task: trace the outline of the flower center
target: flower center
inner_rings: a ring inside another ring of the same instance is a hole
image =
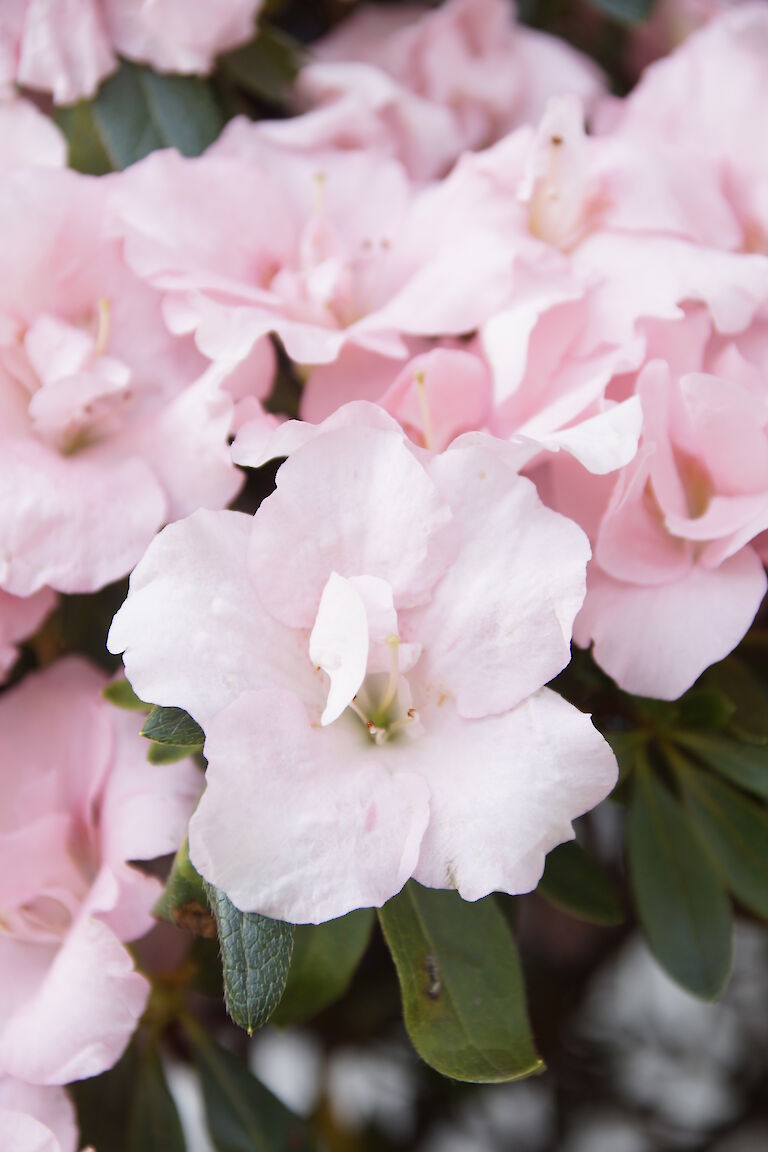
[[[374,673],[367,675],[359,691],[348,707],[364,725],[374,743],[381,744],[407,731],[410,736],[417,736],[422,730],[418,714],[412,706],[410,688],[406,679],[400,674],[399,663],[400,638],[396,635],[389,635],[385,641],[390,653],[390,668],[388,673]]]

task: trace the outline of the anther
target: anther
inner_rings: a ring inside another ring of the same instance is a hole
[[[414,375],[414,380],[416,385],[418,402],[422,421],[422,432],[425,447],[430,451],[434,451],[434,441],[431,417],[426,390],[426,379],[424,370],[419,370]]]

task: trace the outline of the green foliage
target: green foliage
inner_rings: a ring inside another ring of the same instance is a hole
[[[650,18],[656,0],[587,0],[591,7],[612,18],[627,24],[641,24]]]
[[[732,738],[686,732],[677,734],[677,743],[689,753],[693,753],[696,759],[734,784],[764,799],[768,799],[768,747],[764,744],[747,744],[738,742]]]
[[[373,910],[359,909],[341,918],[318,925],[297,925],[294,934],[293,953],[283,996],[272,1017],[274,1023],[283,1024],[296,1023],[310,1018],[341,997],[347,989],[368,945],[374,920]]]
[[[231,1053],[208,1039],[201,1029],[194,1027],[189,1030],[202,1087],[208,1129],[217,1152],[313,1152],[316,1146],[304,1122],[288,1111],[248,1070],[244,1063]]]
[[[543,1066],[535,1050],[528,1019],[522,975],[517,950],[509,926],[491,897],[471,904],[462,900],[455,891],[426,889],[412,881],[379,911],[383,932],[395,962],[401,990],[406,1028],[419,1055],[438,1072],[458,1080],[487,1083],[514,1080],[540,1070]]]
[[[127,710],[147,712],[151,706],[138,698],[128,680],[123,677],[112,681],[104,688],[102,694],[104,698],[117,707]]]
[[[684,800],[702,840],[722,872],[731,891],[739,901],[758,915],[768,919],[768,812],[765,807],[678,755],[673,762],[678,768]]]
[[[141,731],[141,735],[158,743],[186,749],[186,755],[201,748],[206,738],[202,728],[182,709],[174,707],[165,707],[157,706],[152,709]]]
[[[101,1152],[127,1152],[126,1140],[131,1108],[138,1070],[138,1058],[135,1045],[131,1045],[114,1067],[99,1076],[75,1082],[70,1089],[77,1111],[82,1147],[91,1146]]]
[[[729,973],[731,954],[731,917],[729,903],[717,870],[697,837],[678,802],[647,764],[641,763],[635,771],[629,820],[629,864],[638,912],[654,954],[675,980],[692,993],[704,999],[714,999],[722,991]]]
[[[285,987],[292,955],[294,926],[253,913],[244,913],[237,909],[223,892],[212,885],[205,883],[205,893],[215,918],[222,960],[225,1003],[231,1018],[250,1035],[268,1020],[279,1003]]]
[[[599,863],[575,841],[560,845],[548,854],[543,876],[536,891],[555,906],[582,920],[601,925],[615,925],[621,923],[625,918],[620,898],[612,882]]]
[[[185,1152],[186,1145],[177,1110],[167,1084],[157,1049],[153,1045],[145,1054],[139,1066],[127,1135],[126,1152]]]
[[[188,838],[186,837],[175,855],[170,875],[160,898],[153,909],[154,915],[178,926],[186,928],[196,934],[211,938],[216,934],[215,922],[210,910],[203,880],[190,861],[188,850]]]
[[[158,148],[175,147],[185,156],[198,156],[217,138],[225,120],[209,83],[197,77],[160,74],[148,68],[125,61],[116,73],[104,82],[94,99],[56,110],[55,118],[68,140],[70,166],[82,172],[97,175],[126,168]]]
[[[219,61],[221,73],[225,80],[252,96],[275,105],[281,105],[287,101],[303,60],[303,56],[299,44],[277,29],[262,24],[256,37],[248,43],[222,56]]]

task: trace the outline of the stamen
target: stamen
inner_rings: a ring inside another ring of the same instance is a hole
[[[422,422],[422,430],[425,447],[430,451],[434,451],[434,441],[431,417],[426,390],[426,381],[424,371],[420,370],[414,374],[414,379],[417,389],[417,395]]]
[[[94,352],[94,356],[101,356],[106,350],[109,342],[111,331],[111,311],[112,303],[110,299],[102,297],[98,302],[98,324]]]
[[[390,651],[390,669],[388,682],[383,696],[378,706],[378,712],[384,715],[396,698],[399,684],[399,649],[400,639],[398,635],[389,635],[385,641]]]

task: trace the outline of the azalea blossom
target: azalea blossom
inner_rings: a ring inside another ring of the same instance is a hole
[[[734,340],[718,337],[708,316],[699,309],[682,322],[656,326],[649,339],[659,358],[650,360],[633,383],[643,405],[643,432],[637,457],[612,481],[580,476],[566,459],[547,462],[540,487],[549,502],[581,523],[594,542],[586,601],[573,630],[580,645],[594,644],[595,659],[628,692],[674,700],[691,685],[707,666],[725,657],[745,635],[765,594],[766,576],[757,539],[768,526],[768,395],[764,380],[768,327],[764,322]]]
[[[0,181],[0,506],[0,589],[25,597],[46,586],[65,592],[92,591],[128,573],[162,523],[202,506],[224,507],[237,492],[242,479],[230,461],[227,438],[233,423],[234,397],[222,386],[227,372],[208,368],[191,341],[171,336],[163,321],[160,296],[132,274],[123,259],[120,244],[103,235],[104,207],[111,181],[62,172],[23,172],[9,174]],[[254,382],[256,394],[265,394],[270,380]]]
[[[28,598],[11,596],[0,589],[0,684],[4,681],[17,656],[17,645],[35,632],[53,608],[56,599],[55,594],[49,589],[45,588]]]
[[[326,147],[376,149],[398,157],[415,179],[426,180],[443,174],[465,150],[487,146],[520,124],[538,121],[550,96],[571,93],[591,106],[603,91],[603,79],[593,63],[556,37],[518,25],[508,0],[449,0],[438,8],[360,4],[341,25],[312,45],[310,62],[300,71],[295,100],[304,115],[260,125],[263,134],[292,147],[318,150]]]
[[[309,425],[278,474],[276,490],[251,518],[243,514],[200,512],[160,533],[132,576],[129,597],[115,618],[109,636],[110,651],[123,651],[127,675],[142,698],[186,708],[206,730],[207,787],[190,825],[190,858],[206,878],[224,890],[238,907],[295,922],[320,922],[359,906],[382,905],[412,876],[428,886],[456,888],[468,900],[498,889],[518,893],[536,887],[547,851],[572,835],[571,820],[608,794],[617,772],[611,751],[586,717],[542,686],[569,661],[571,623],[582,602],[588,546],[580,528],[542,506],[531,483],[518,475],[488,438],[431,457],[409,442],[396,422],[376,406],[348,406],[319,428]]]
[[[467,334],[495,311],[510,291],[510,250],[476,211],[476,205],[438,187],[415,190],[400,164],[388,158],[362,152],[295,153],[271,143],[244,122],[234,122],[204,158],[185,159],[172,152],[154,153],[125,174],[113,198],[113,230],[125,238],[126,257],[134,270],[166,293],[165,316],[175,333],[194,332],[199,349],[211,359],[231,363],[244,359],[263,336],[276,333],[291,358],[301,364],[328,363],[348,344],[394,358],[406,357],[408,337]]]
[[[3,801],[0,810],[0,850],[4,859],[0,912],[0,1074],[39,1084],[60,1084],[101,1073],[120,1057],[144,1008],[149,988],[122,943],[143,936],[153,924],[151,909],[161,890],[160,882],[129,863],[176,851],[200,786],[199,771],[190,761],[161,766],[147,763],[145,741],[138,735],[135,715],[111,707],[101,696],[106,678],[78,657],[69,657],[25,679],[0,698],[0,773]]]
[[[211,70],[216,56],[251,38],[262,0],[216,0],[212,3],[191,5],[182,0],[17,0],[5,0],[0,11],[0,86],[15,82],[21,86],[51,92],[56,103],[65,104],[93,96],[102,80],[117,68],[117,55],[149,64],[161,71],[204,74]]]
[[[56,1087],[45,1087],[27,1084],[9,1077],[0,1076],[0,1145],[11,1152],[78,1152],[78,1133],[74,1107],[63,1089]]]

